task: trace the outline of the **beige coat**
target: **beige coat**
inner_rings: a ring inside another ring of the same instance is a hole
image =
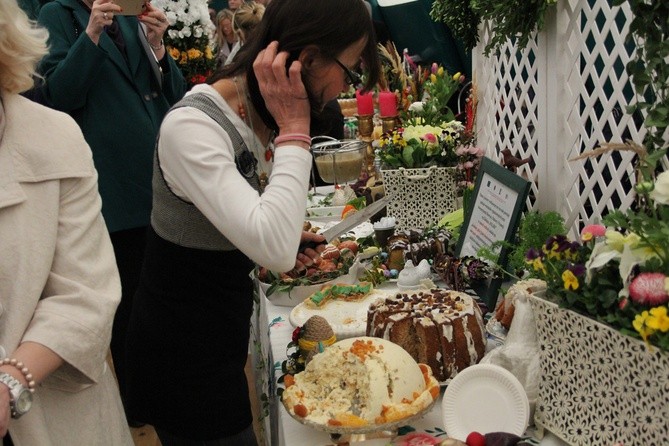
[[[2,356],[11,354],[21,342],[32,341],[45,345],[63,358],[66,363],[37,387],[32,410],[20,419],[10,421],[9,431],[16,446],[111,445],[133,445],[124,416],[116,383],[106,361],[114,312],[120,299],[120,285],[112,247],[100,212],[101,206],[91,152],[75,122],[68,115],[45,108],[17,95],[5,94],[2,99],[7,126],[0,142],[0,352]]]

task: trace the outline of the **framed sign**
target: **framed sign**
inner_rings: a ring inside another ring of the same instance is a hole
[[[513,242],[530,187],[530,182],[510,171],[488,158],[484,157],[479,170],[473,196],[465,213],[465,218],[458,241],[455,254],[459,257],[472,256],[476,257],[479,250],[484,247],[491,249],[494,242],[501,241]],[[493,279],[481,289],[474,289],[488,306],[493,311],[497,298],[497,293],[504,278]],[[497,252],[496,263],[505,269],[508,255],[507,248],[503,246]]]

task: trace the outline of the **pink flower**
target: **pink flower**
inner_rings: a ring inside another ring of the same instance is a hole
[[[467,150],[470,154],[475,155],[477,155],[483,150],[478,147],[473,145],[469,145]]]
[[[437,142],[437,137],[432,133],[426,133],[423,138],[430,143],[434,143],[433,144]]]
[[[641,304],[645,304],[653,306],[661,305],[669,301],[669,297],[664,285],[666,277],[663,273],[656,273],[646,272],[640,274],[633,279],[629,287],[630,297],[634,302]]]
[[[592,224],[584,227],[581,233],[581,241],[588,241],[595,237],[600,237],[605,235],[606,231],[606,227],[602,225],[598,224]]]
[[[428,434],[419,432],[413,432],[406,435],[397,438],[392,444],[398,446],[427,446],[438,445],[441,441],[441,440]]]

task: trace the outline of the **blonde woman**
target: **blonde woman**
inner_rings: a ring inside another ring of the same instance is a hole
[[[105,359],[109,348],[113,317],[121,296],[120,281],[109,236],[101,214],[101,202],[91,151],[75,121],[67,115],[30,101],[18,94],[32,87],[36,64],[46,53],[47,31],[33,26],[14,0],[1,0],[0,6],[0,196],[0,385],[0,443],[6,445],[132,445],[117,385]]]
[[[243,3],[234,13],[232,23],[233,31],[236,37],[236,42],[226,60],[226,65],[230,63],[246,40],[250,37],[256,27],[261,21],[265,11],[265,6],[254,1]]]
[[[232,20],[234,12],[228,9],[223,9],[216,15],[216,24],[217,28],[216,33],[217,55],[216,59],[217,61],[217,66],[222,65],[230,54],[232,49],[235,45],[237,38],[233,30]]]

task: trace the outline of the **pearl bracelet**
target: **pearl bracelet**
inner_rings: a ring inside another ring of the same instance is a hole
[[[164,47],[164,43],[162,38],[160,42],[157,46],[152,45],[149,41],[149,46],[155,51],[157,51]]]
[[[36,384],[34,380],[33,381],[33,376],[23,362],[17,360],[13,358],[5,358],[0,361],[0,366],[4,365],[8,365],[20,371],[24,377],[28,385],[28,390],[32,393],[34,393]]]
[[[293,141],[303,142],[311,146],[311,138],[308,134],[294,133],[287,134],[283,134],[276,137],[274,141],[275,145],[286,142]]]

